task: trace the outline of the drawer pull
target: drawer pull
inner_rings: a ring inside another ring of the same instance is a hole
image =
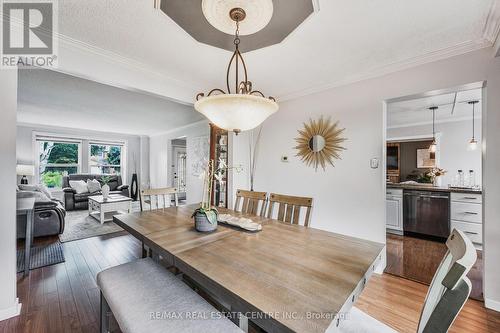
[[[463,231],[464,233],[474,235],[478,235],[478,233],[477,232]]]
[[[469,200],[477,200],[477,198],[475,197],[464,197],[464,199]]]
[[[478,213],[476,212],[470,212],[466,211],[465,213],[464,211],[464,214],[471,215],[478,215]]]

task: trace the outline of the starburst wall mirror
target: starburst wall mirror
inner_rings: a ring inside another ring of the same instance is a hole
[[[306,165],[314,167],[317,170],[320,165],[325,170],[328,165],[334,166],[334,159],[341,159],[340,154],[345,148],[341,145],[346,139],[341,136],[345,129],[339,127],[339,122],[332,122],[330,118],[326,119],[322,116],[316,120],[310,119],[308,123],[304,123],[304,129],[298,130],[299,136],[295,139],[297,143],[295,147],[297,154]]]

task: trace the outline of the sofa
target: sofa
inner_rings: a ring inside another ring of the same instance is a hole
[[[96,179],[103,185],[102,178],[104,176],[110,177],[108,184],[110,188],[110,194],[119,194],[128,197],[130,196],[129,191],[129,185],[122,184],[122,178],[118,175],[106,175],[84,174],[71,174],[73,175],[64,176],[63,179],[62,185],[64,193],[64,206],[67,211],[88,209],[88,198],[89,196],[101,194],[100,192],[95,192],[91,193],[89,192],[77,194],[76,190],[70,187],[69,181],[77,181],[82,180],[84,181]]]
[[[18,198],[34,197],[35,199],[34,224],[33,237],[49,236],[62,234],[64,230],[66,212],[61,201],[53,198],[46,188],[42,185],[18,185],[17,194]],[[17,239],[25,238],[26,228],[26,216],[17,216]]]

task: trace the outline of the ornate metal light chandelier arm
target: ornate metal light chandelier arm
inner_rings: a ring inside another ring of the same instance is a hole
[[[239,65],[240,59],[242,64],[244,72],[244,81],[241,81],[246,84],[248,81],[248,77],[246,65],[244,60],[239,50],[240,39],[239,36],[239,20],[236,20],[236,24],[237,28],[236,29],[234,42],[235,50],[232,56],[228,65],[226,76],[226,80],[227,88],[228,93],[231,94],[230,81],[230,77],[231,67],[235,61],[235,93],[238,94],[241,87],[239,80]]]
[[[213,89],[207,94],[207,96],[211,96],[214,92],[218,92],[222,94],[226,94],[226,92],[221,89],[217,88]],[[198,101],[200,98],[205,97],[205,94],[203,93],[199,93],[198,95],[197,93],[196,100]]]

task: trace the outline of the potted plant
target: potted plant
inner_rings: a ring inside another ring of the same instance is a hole
[[[110,188],[108,184],[110,182],[111,178],[111,177],[106,175],[101,177],[101,183],[103,184],[101,188],[101,192],[104,200],[107,200],[109,196],[110,190]]]
[[[428,175],[431,179],[434,186],[441,186],[441,178],[439,178],[447,173],[447,172],[448,171],[441,168],[435,167],[428,172]]]
[[[214,163],[212,159],[208,164],[207,168],[205,172],[205,177],[203,187],[203,196],[200,208],[198,208],[193,212],[192,217],[194,218],[196,230],[200,232],[211,232],[217,229],[217,216],[218,214],[217,209],[211,206],[211,196],[213,183],[214,173]]]

